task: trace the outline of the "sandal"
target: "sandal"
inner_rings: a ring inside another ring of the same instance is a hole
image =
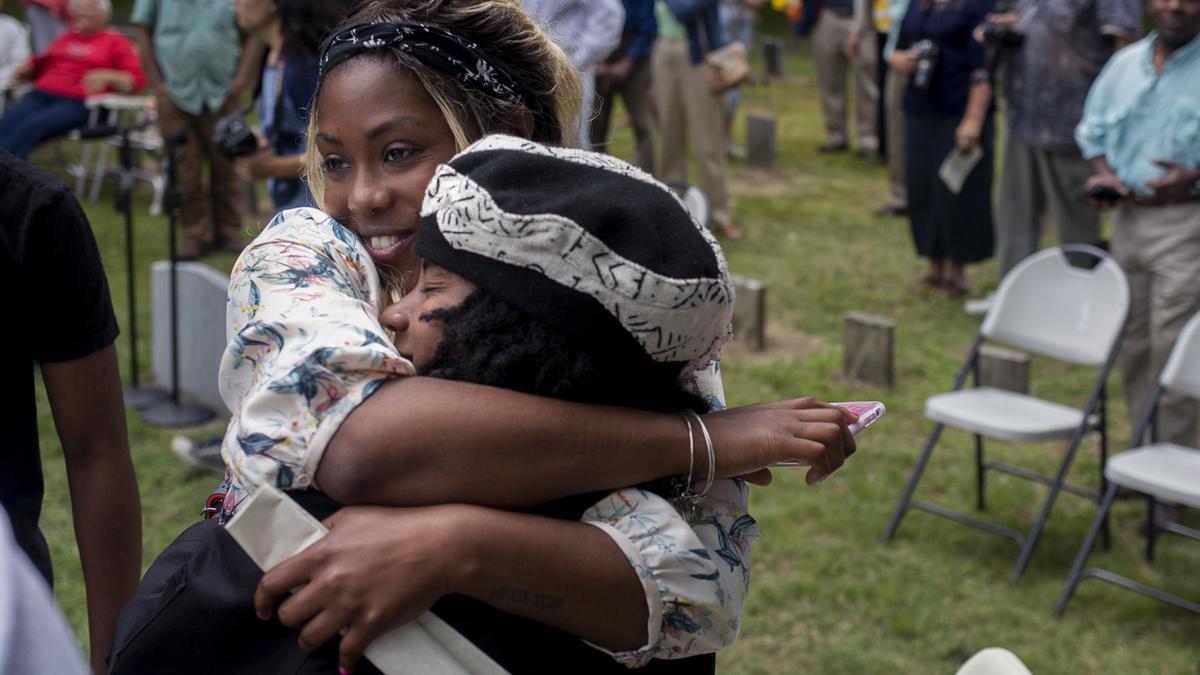
[[[955,280],[951,279],[943,281],[939,287],[934,292],[939,298],[950,299],[956,299],[964,297],[970,293],[970,289],[963,280]]]
[[[943,282],[941,278],[929,275],[925,275],[913,281],[910,285],[910,290],[915,293],[920,293],[941,288]]]

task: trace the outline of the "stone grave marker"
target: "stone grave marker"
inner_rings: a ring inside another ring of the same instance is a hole
[[[1003,389],[1025,394],[1029,394],[1030,378],[1030,357],[1025,353],[990,345],[985,345],[980,349],[979,360],[979,376],[981,385]]]
[[[763,41],[764,57],[764,67],[767,78],[775,78],[782,77],[783,73],[783,43],[779,40],[775,38],[765,38]]]
[[[752,351],[763,351],[766,347],[765,327],[766,323],[766,286],[760,281],[732,274],[735,291],[735,299],[733,317],[733,327],[735,340],[744,344]]]
[[[776,120],[773,116],[757,113],[747,113],[746,118],[747,152],[747,165],[759,168],[769,168],[774,164],[776,157]]]
[[[888,319],[857,312],[847,312],[844,316],[844,350],[843,371],[846,378],[853,381],[877,385],[892,386],[894,382],[894,338],[895,322]]]
[[[225,328],[226,295],[229,282],[228,277],[199,262],[181,262],[177,264],[178,340],[180,397],[207,407],[221,415],[228,413],[219,393],[217,374],[220,361],[227,343]],[[170,292],[170,264],[166,261],[157,261],[152,264],[152,366],[157,384],[167,390],[172,387]]]

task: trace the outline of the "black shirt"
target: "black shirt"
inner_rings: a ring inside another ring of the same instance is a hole
[[[59,180],[0,150],[0,288],[3,292],[5,319],[0,335],[0,457],[0,501],[11,518],[15,539],[49,582],[52,578],[48,547],[37,526],[43,498],[43,481],[37,432],[34,370],[35,362],[69,361],[89,355],[115,342],[118,330],[99,253],[88,219],[71,193]]]

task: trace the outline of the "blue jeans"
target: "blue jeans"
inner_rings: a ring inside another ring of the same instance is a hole
[[[24,160],[39,143],[67,133],[86,124],[90,115],[83,101],[60,96],[35,89],[17,102],[0,120],[0,147]]]

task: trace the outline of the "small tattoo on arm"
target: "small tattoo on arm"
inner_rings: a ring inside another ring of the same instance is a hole
[[[563,598],[526,589],[520,589],[497,586],[492,589],[490,600],[495,603],[502,603],[535,608],[547,611],[557,611],[563,603]]]

